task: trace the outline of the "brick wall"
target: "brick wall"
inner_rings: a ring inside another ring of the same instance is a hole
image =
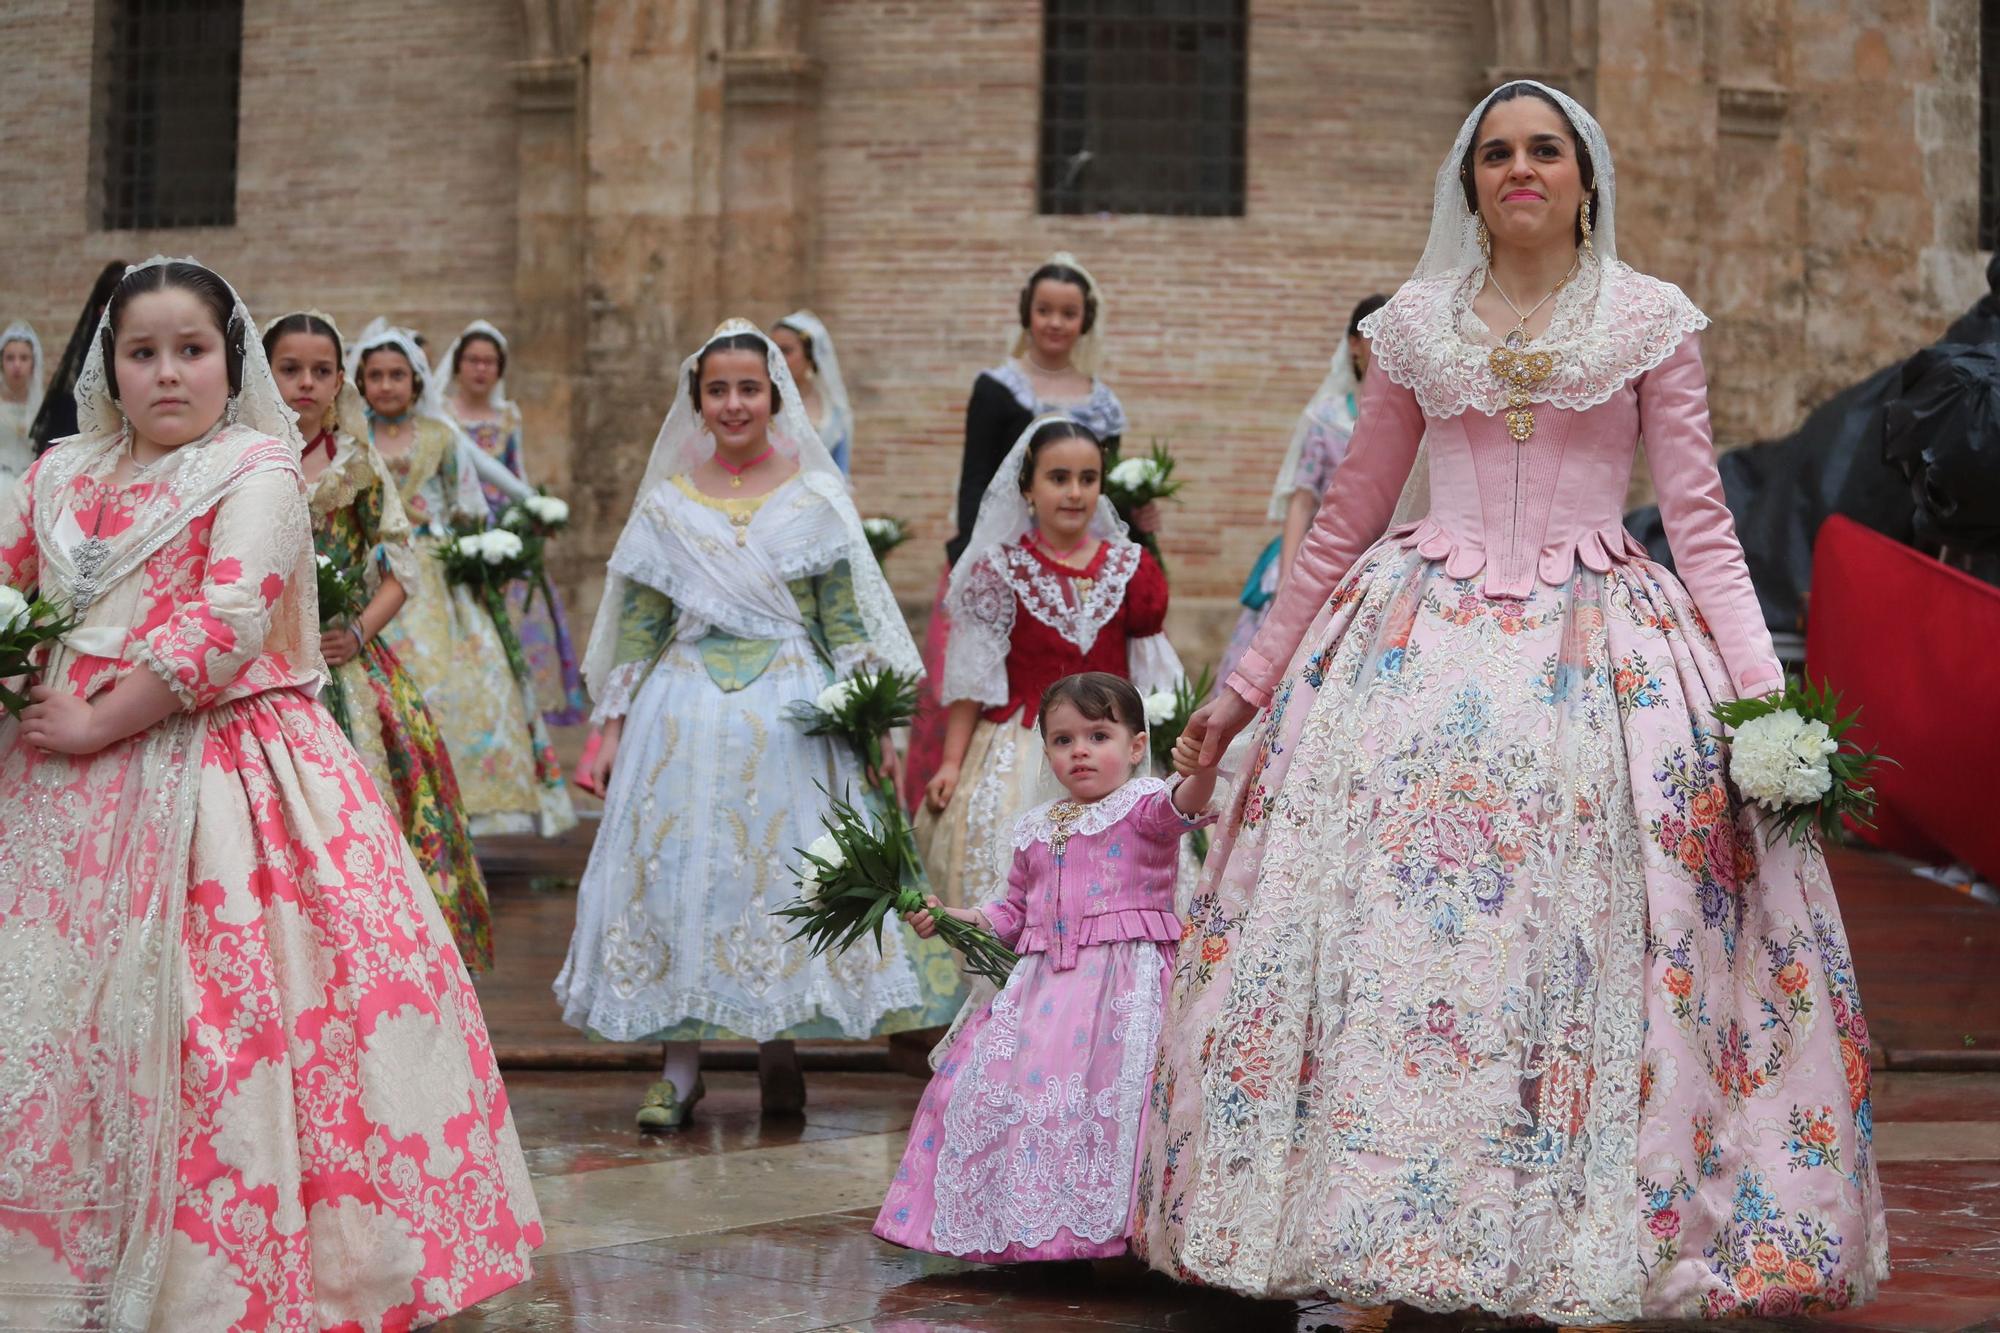
[[[1473,73],[1465,5],[1448,1],[1267,0],[1251,7],[1247,212],[1243,218],[1041,217],[1034,211],[1042,7],[1031,0],[966,0],[948,5],[832,0],[820,6],[818,47],[825,65],[816,241],[818,309],[836,338],[859,418],[855,485],[866,509],[912,519],[919,539],[889,562],[899,591],[923,594],[934,585],[955,488],[965,401],[975,374],[1001,359],[1014,330],[1016,293],[1027,273],[1054,249],[1072,249],[1097,277],[1107,304],[1104,376],[1120,393],[1131,421],[1128,446],[1165,440],[1180,458],[1189,501],[1169,511],[1165,546],[1186,613],[1204,602],[1225,619],[1247,566],[1270,535],[1262,514],[1295,417],[1323,374],[1354,301],[1405,276],[1424,242],[1433,170],[1459,122]]]
[[[506,328],[514,309],[516,159],[513,96],[508,68],[520,46],[516,6],[470,2],[414,5],[390,0],[259,0],[245,6],[236,228],[102,233],[85,211],[91,163],[89,121],[93,5],[86,0],[12,0],[0,9],[0,236],[0,318],[27,317],[58,350],[97,269],[107,258],[191,253],[235,283],[259,321],[305,304],[327,309],[350,334],[378,312],[418,326],[438,351],[472,316],[485,315]]]

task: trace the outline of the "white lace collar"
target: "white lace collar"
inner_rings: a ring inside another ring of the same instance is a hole
[[[1058,806],[1066,803],[1068,798],[1043,804],[1023,815],[1015,827],[1014,841],[1015,850],[1024,850],[1038,843],[1051,843],[1060,831],[1070,838],[1100,834],[1127,816],[1142,798],[1167,789],[1168,782],[1155,777],[1135,777],[1101,799],[1084,807],[1081,816],[1065,830],[1059,830],[1050,813]]]
[[[1140,564],[1140,548],[1131,542],[1107,542],[1098,572],[1080,596],[1072,596],[1079,580],[1059,576],[1022,544],[1010,544],[995,551],[990,560],[1031,615],[1085,654],[1094,647],[1098,635],[1122,605],[1127,585]]]
[[[1063,415],[1085,426],[1101,438],[1123,435],[1128,423],[1120,401],[1103,379],[1093,376],[1091,394],[1080,403],[1065,405],[1049,403],[1039,398],[1026,374],[1016,362],[1010,360],[986,372],[1005,387],[1020,405],[1032,415]]]
[[[1530,401],[1581,412],[1606,402],[1630,380],[1664,363],[1688,333],[1705,328],[1709,319],[1673,284],[1638,273],[1622,263],[1593,261],[1559,295],[1550,327],[1527,348],[1557,352],[1557,369],[1546,383],[1530,390]],[[1499,338],[1470,309],[1486,277],[1483,266],[1406,283],[1384,308],[1364,321],[1363,331],[1371,340],[1372,364],[1415,394],[1426,415],[1442,420],[1472,410],[1493,416],[1507,408],[1507,390],[1487,361]]]

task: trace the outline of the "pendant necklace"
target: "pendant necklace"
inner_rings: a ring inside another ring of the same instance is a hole
[[[764,462],[772,456],[775,451],[775,446],[769,446],[756,457],[740,465],[733,464],[723,459],[718,452],[713,458],[717,465],[731,476],[730,485],[732,489],[740,489],[742,485],[742,474]]]
[[[1486,277],[1508,307],[1517,317],[1516,327],[1506,334],[1502,346],[1491,350],[1488,359],[1489,367],[1507,390],[1506,423],[1510,437],[1518,444],[1526,444],[1534,435],[1535,419],[1531,404],[1531,392],[1551,380],[1556,367],[1556,355],[1550,351],[1525,352],[1528,337],[1525,325],[1540,309],[1557,295],[1577,273],[1581,260],[1580,252],[1569,270],[1542,299],[1524,313],[1505,291],[1489,266]]]

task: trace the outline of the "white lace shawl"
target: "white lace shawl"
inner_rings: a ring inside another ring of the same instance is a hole
[[[1074,596],[1074,584],[1057,576],[1023,546],[1014,543],[988,551],[970,569],[955,598],[941,691],[943,701],[973,700],[988,708],[1003,705],[1009,698],[1007,666],[1017,605],[1082,652],[1089,652],[1124,601],[1127,586],[1140,565],[1141,549],[1134,542],[1112,542],[1096,578],[1081,599]]]

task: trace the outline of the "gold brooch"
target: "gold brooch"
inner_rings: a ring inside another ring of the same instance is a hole
[[[1507,389],[1508,410],[1506,420],[1510,437],[1518,444],[1525,444],[1534,434],[1535,420],[1530,404],[1532,390],[1544,384],[1552,377],[1556,367],[1556,355],[1549,351],[1524,352],[1510,346],[1495,348],[1489,355],[1489,366]]]

